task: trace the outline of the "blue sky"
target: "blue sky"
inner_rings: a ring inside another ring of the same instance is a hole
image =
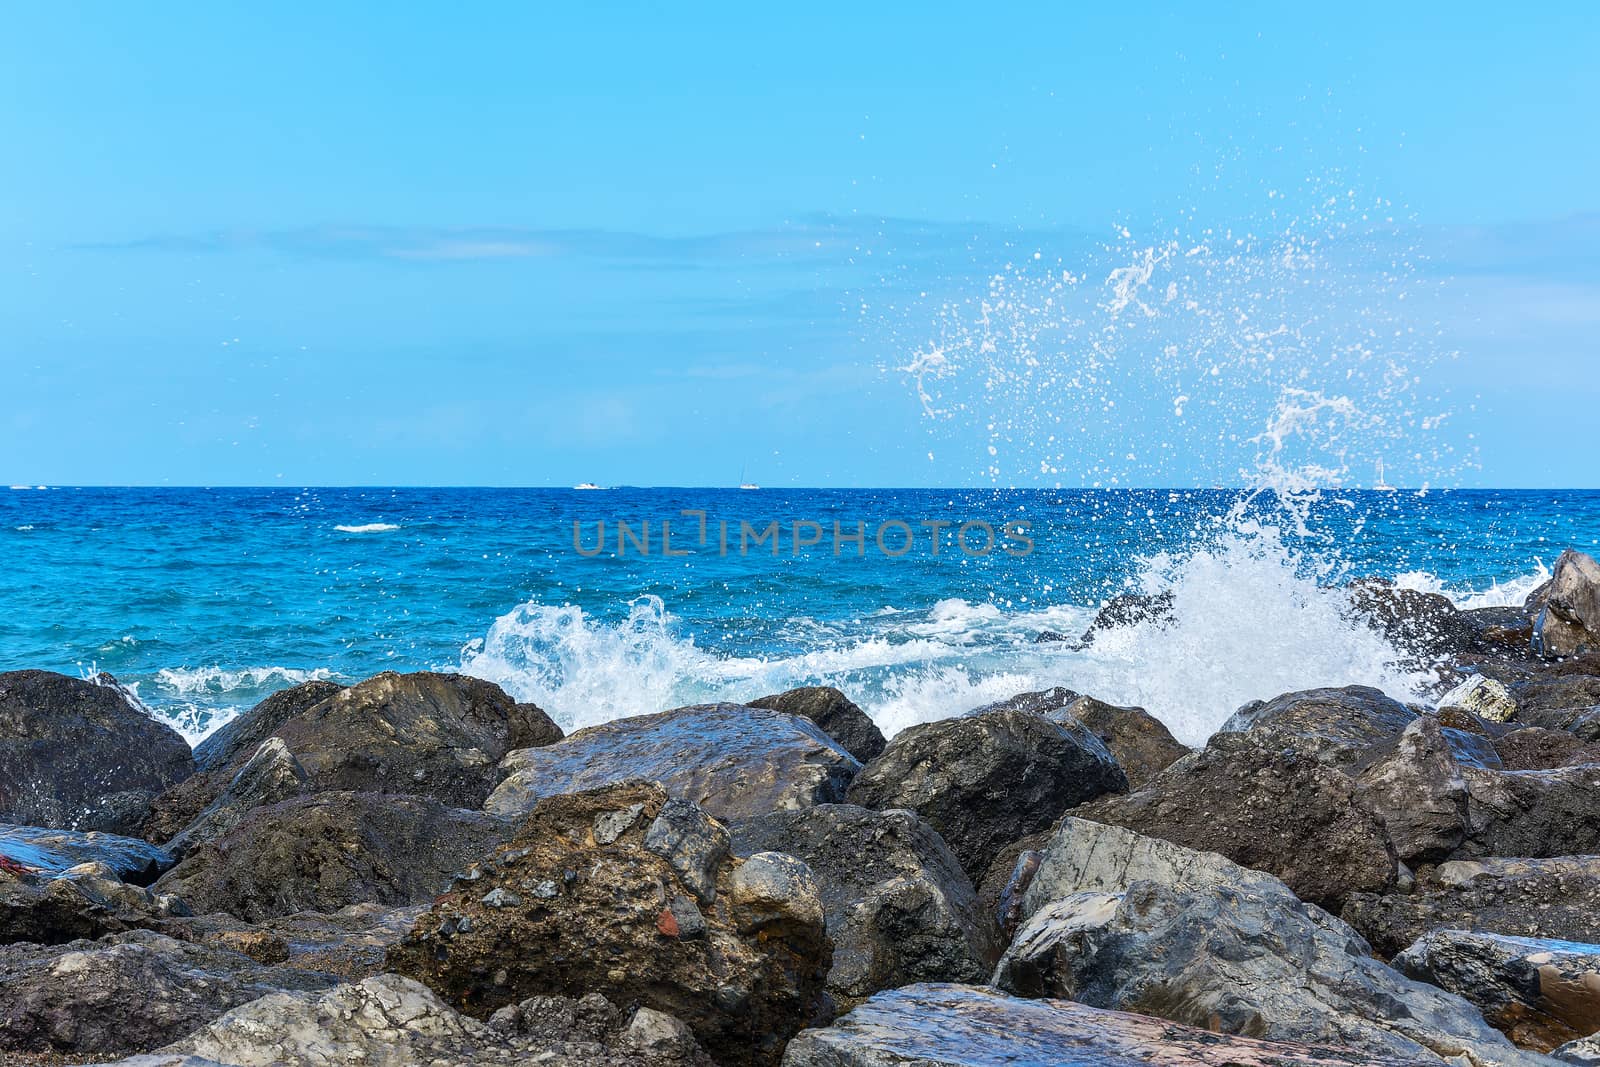
[[[1189,371],[1140,376],[1164,345],[1191,343],[1189,328],[1122,330],[1111,382],[1073,394],[1072,372],[997,393],[991,371],[955,374],[933,419],[900,368],[980,303],[996,273],[1029,272],[1024,288],[1070,272],[1087,317],[1074,331],[1043,331],[1041,360],[1070,372],[1095,334],[1108,271],[1140,248],[1251,233],[1263,258],[1282,234],[1320,230],[1317,308],[1251,307],[1320,324],[1305,346],[1334,348],[1380,319],[1370,359],[1403,334],[1402,363],[1447,422],[1411,441],[1424,416],[1386,394],[1387,437],[1339,456],[1361,477],[1376,451],[1407,481],[1596,486],[1600,465],[1568,437],[1600,417],[1600,140],[1592,135],[1600,84],[1600,22],[1589,5],[1342,5],[1337,15],[1276,5],[1168,5],[1152,11],[1066,5],[809,5],[794,9],[477,5],[463,11],[356,4],[13,5],[0,14],[0,373],[0,480],[57,484],[729,484],[745,473],[769,485],[988,485],[998,433],[1003,482],[1208,484],[1227,479],[1279,379],[1221,376],[1235,402],[1189,403],[1179,425],[1164,419]],[[1234,308],[1247,281],[1216,274],[1183,277],[1183,300]],[[1082,443],[1044,443],[1042,427],[1076,423]],[[1338,380],[1338,360],[1322,353],[1312,376]]]

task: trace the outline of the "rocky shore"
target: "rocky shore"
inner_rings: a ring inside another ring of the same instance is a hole
[[[1197,752],[1178,744],[1155,716],[1064,688],[1026,694],[885,737],[844,693],[820,687],[623,719],[567,735],[542,711],[481,680],[444,674],[382,674],[348,687],[314,681],[272,696],[192,750],[105,676],[85,680],[30,669],[0,674],[0,1063],[112,1063],[145,1067],[503,1064],[727,1067],[1429,1065],[1469,1067],[1600,1064],[1600,563],[1571,551],[1521,609],[1459,610],[1445,598],[1366,581],[1351,588],[1351,612],[1440,679],[1435,699],[1411,705],[1356,685],[1272,695],[1242,708]],[[1112,603],[1081,641],[1119,625],[1160,623],[1161,598]]]

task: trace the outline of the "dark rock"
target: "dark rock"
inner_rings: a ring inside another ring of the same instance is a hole
[[[205,772],[232,765],[253,753],[285,723],[341,691],[344,686],[325,680],[311,680],[270,695],[248,711],[241,714],[211,733],[196,746],[194,754],[198,772]]]
[[[1348,588],[1352,615],[1365,620],[1398,649],[1410,655],[1412,662],[1425,664],[1449,653],[1474,649],[1480,629],[1462,618],[1462,613],[1449,598],[1439,594],[1399,587],[1384,578],[1365,578],[1351,582]]]
[[[782,1067],[1136,1067],[1416,1067],[1416,1058],[1375,1057],[1371,1054],[1224,1036],[1206,1029],[1195,1029],[1148,1017],[1098,1009],[1064,1000],[1024,1000],[975,986],[921,984],[880,993],[827,1028],[805,1030],[790,1043]]]
[[[93,831],[79,832],[0,824],[0,856],[30,871],[52,876],[85,863],[103,863],[118,879],[137,885],[148,885],[175,863],[175,858],[168,852],[142,840]]]
[[[84,680],[40,670],[0,673],[0,821],[50,828],[133,833],[142,825],[153,797],[192,774],[195,766],[188,745],[179,734],[136,708],[110,679]]]
[[[332,978],[290,969],[264,967],[238,953],[182,942],[148,931],[135,931],[92,942],[81,941],[55,946],[19,944],[0,947],[0,1050],[73,1054],[122,1053],[156,1048],[186,1035],[235,1006],[281,990],[314,990],[335,984]]]
[[[1059,723],[1025,711],[1003,710],[913,726],[897,735],[882,754],[864,768],[849,790],[848,802],[875,809],[906,808],[917,812],[948,844],[971,879],[982,876],[998,852],[1009,842],[1049,826],[1068,809],[1099,796],[1128,789],[1126,777],[1103,743],[1089,729],[1075,722]]]
[[[1092,643],[1097,633],[1109,629],[1152,623],[1163,626],[1174,618],[1175,594],[1169,590],[1153,594],[1127,592],[1115,595],[1103,604],[1080,640],[1084,644]]]
[[[1486,1020],[1522,1047],[1545,1051],[1600,1031],[1600,946],[1451,930],[1430,932],[1394,959],[1394,966],[1410,977],[1432,984],[1467,999],[1482,1011]]]
[[[1341,917],[1366,936],[1380,955],[1388,959],[1432,929],[1453,928],[1537,938],[1552,938],[1583,942],[1600,942],[1600,857],[1561,857],[1540,859],[1495,859],[1452,861],[1419,872],[1414,890],[1410,895],[1379,896],[1359,893],[1349,898]]]
[[[533,995],[602,994],[617,1003],[641,1004],[684,1020],[707,1050],[723,1064],[774,1062],[785,1040],[819,1012],[831,954],[820,897],[805,865],[791,856],[762,851],[744,860],[726,856],[715,871],[714,892],[704,904],[669,861],[646,845],[652,827],[670,801],[661,786],[637,782],[544,799],[519,825],[517,836],[465,874],[388,954],[389,969],[416,978],[477,1018]],[[608,844],[597,841],[595,827],[636,809]]]
[[[220,795],[181,832],[166,843],[169,851],[180,857],[196,846],[226,834],[239,824],[254,809],[290,799],[304,793],[307,776],[305,770],[280,738],[272,737],[263,743],[254,756],[244,763]]]
[[[236,1009],[166,1050],[166,1055],[193,1055],[208,1063],[253,1064],[270,1062],[283,1067],[356,1067],[375,1063],[403,1067],[443,1064],[467,1064],[506,1067],[535,1063],[552,1067],[627,1067],[712,1066],[682,1023],[647,1008],[626,1014],[601,997],[539,997],[508,1008],[487,1023],[459,1014],[420,983],[391,973],[319,993],[272,995]]]
[[[1353,774],[1386,757],[1418,713],[1371,687],[1351,686],[1300,691],[1246,704],[1224,723],[1218,733],[1250,733],[1258,743],[1283,749]]]
[[[819,888],[834,952],[827,987],[837,1003],[846,1008],[880,990],[921,981],[981,982],[987,978],[999,953],[993,920],[980,912],[972,885],[943,840],[915,814],[901,810],[878,812],[850,805],[824,805],[800,811],[777,813],[734,825],[733,847],[741,854],[768,850],[791,854],[807,863]]]
[[[305,910],[332,911],[358,903],[401,905],[425,902],[447,887],[453,874],[504,838],[509,829],[500,821],[479,812],[453,809],[427,798],[371,793],[330,792],[310,795],[252,811],[229,832],[190,851],[180,863],[155,884],[157,891],[176,894],[198,913],[223,911],[252,922]]]
[[[1140,880],[1121,892],[1079,892],[1050,902],[1023,925],[996,971],[996,985],[1015,994],[1066,997],[1095,1007],[1138,1012],[1231,1034],[1331,1045],[1409,1063],[1537,1064],[1540,1060],[1516,1050],[1462,999],[1408,979],[1368,956],[1366,943],[1346,925],[1312,905],[1301,904],[1283,885],[1182,888]]]
[[[1518,706],[1517,718],[1520,722],[1552,729],[1571,729],[1585,713],[1600,704],[1600,675],[1573,673],[1549,673],[1515,683],[1510,688]]]
[[[29,877],[0,872],[0,944],[27,942],[48,945],[101,937],[130,930],[162,927],[173,915],[186,912],[185,906],[171,896],[153,894],[147,889],[119,881],[110,869],[92,862],[49,877]]]
[[[1493,744],[1506,770],[1544,770],[1590,763],[1600,763],[1600,744],[1596,744],[1594,738],[1586,739],[1578,735],[1577,730],[1549,730],[1537,727],[1523,727],[1495,739]]]
[[[1574,656],[1583,652],[1600,650],[1600,562],[1587,554],[1568,549],[1557,559],[1550,581],[1536,593],[1541,604],[1533,629],[1533,646],[1540,654],[1550,657]]]
[[[1095,733],[1125,772],[1131,787],[1137,789],[1157,773],[1191,751],[1177,742],[1161,722],[1142,708],[1111,705],[1063,687],[1054,687],[1048,690],[1023,693],[978,709],[969,714],[979,715],[1002,710],[1031,712],[1059,722],[1070,721],[1081,723]]]
[[[735,819],[838,801],[861,765],[807,717],[732,704],[690,706],[652,715],[621,719],[579,731],[561,743],[512,753],[501,765],[508,776],[487,800],[485,810],[510,817],[528,812],[543,798],[635,780],[659,781],[672,796],[690,801],[717,818]]]
[[[881,753],[887,742],[873,720],[838,689],[820,686],[799,688],[749,701],[749,706],[779,711],[802,716],[811,720],[863,765]]]
[[[1381,816],[1398,858],[1409,866],[1441,862],[1463,846],[1471,832],[1470,789],[1466,768],[1501,767],[1500,757],[1488,739],[1446,727],[1435,716],[1420,716],[1402,734],[1394,750],[1382,761],[1368,767],[1360,776],[1357,797],[1361,803]]]
[[[174,937],[239,952],[267,965],[283,963],[296,969],[334,975],[345,981],[357,981],[383,972],[386,950],[405,936],[428,905],[389,907],[375,904],[357,904],[329,913],[307,911],[252,923],[221,913],[176,919],[164,924],[163,931]]]
[[[1226,732],[1215,734],[1205,749],[1170,766],[1138,792],[1124,797],[1109,797],[1083,806],[1072,813],[1082,818],[1121,826],[1193,849],[1220,853],[1239,864],[1279,876],[1303,899],[1334,908],[1351,892],[1385,892],[1397,883],[1399,865],[1383,821],[1358,800],[1356,781],[1309,752],[1354,768],[1365,760],[1343,729],[1306,733],[1289,729],[1289,721],[1270,722],[1247,733]],[[1309,754],[1296,752],[1297,739]]]

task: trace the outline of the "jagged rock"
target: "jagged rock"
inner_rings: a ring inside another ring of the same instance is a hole
[[[1509,689],[1500,681],[1481,675],[1472,675],[1439,699],[1438,706],[1441,710],[1448,708],[1458,708],[1494,722],[1507,722],[1516,716],[1517,704]]]
[[[1561,1045],[1552,1052],[1552,1056],[1558,1061],[1583,1067],[1597,1067],[1600,1063],[1600,1034],[1596,1034]]]
[[[1512,684],[1509,688],[1518,706],[1517,721],[1552,729],[1572,729],[1585,712],[1600,705],[1600,674],[1573,673],[1543,674]]]
[[[306,703],[326,688],[301,686],[276,700],[270,699],[229,725],[236,728],[224,745],[206,755],[210,768],[172,796],[162,798],[145,830],[146,838],[177,841],[179,832],[199,818],[211,823],[190,837],[210,835],[252,804],[298,792],[353,791],[428,797],[455,807],[479,807],[502,776],[497,763],[513,749],[548,744],[562,737],[560,729],[535,705],[516,703],[493,683],[461,675],[384,672],[348,688],[336,688],[319,702]],[[288,756],[268,748],[272,766],[254,768],[257,781],[240,780],[245,766],[275,737]],[[260,736],[255,748],[243,748],[245,740]],[[291,779],[302,779],[297,790]]]
[[[313,680],[270,695],[251,709],[226,723],[201,741],[194,751],[197,769],[195,774],[157,797],[141,833],[146,839],[158,843],[168,842],[191,823],[220,796],[244,762],[249,759],[283,722],[315,706],[345,688],[332,682]]]
[[[775,1060],[784,1040],[819,1012],[831,954],[821,901],[806,865],[790,856],[764,852],[743,861],[726,855],[715,868],[714,893],[704,902],[668,859],[651,848],[652,828],[670,801],[660,785],[636,782],[544,799],[519,823],[517,835],[468,871],[388,954],[389,969],[416,978],[479,1018],[534,994],[601,993],[618,1003],[641,1004],[684,1020],[719,1063],[763,1063]],[[599,843],[594,829],[610,815],[638,811],[608,843]]]
[[[1164,625],[1175,617],[1175,596],[1171,590],[1151,594],[1128,592],[1115,595],[1103,604],[1080,639],[1080,644],[1085,645],[1092,643],[1100,631],[1149,623]]]
[[[194,762],[188,745],[179,734],[136,708],[107,676],[91,681],[43,671],[31,670],[0,673],[0,821],[47,828],[135,833],[144,820],[154,796],[193,774]]]
[[[1432,984],[1465,998],[1482,1010],[1486,1020],[1522,1047],[1544,1051],[1600,1031],[1600,946],[1562,941],[1525,938],[1451,930],[1431,931],[1395,958],[1393,966],[1412,978]]]
[[[1543,655],[1550,657],[1574,656],[1585,651],[1600,650],[1600,561],[1587,554],[1568,549],[1556,561],[1551,580],[1534,593],[1541,605],[1533,630],[1533,646]]]
[[[20,876],[0,871],[0,944],[27,942],[47,945],[100,937],[129,930],[162,927],[172,916],[187,913],[186,907],[173,896],[152,894],[148,889],[120,882],[110,868],[91,862],[48,877]]]
[[[1029,914],[997,968],[994,981],[1002,989],[1023,995],[1064,997],[1096,1007],[1139,1012],[1233,1034],[1333,1045],[1411,1063],[1532,1064],[1462,1000],[1408,979],[1370,957],[1367,945],[1353,929],[1315,906],[1301,903],[1282,883],[1234,869],[1216,856],[1185,856],[1133,842],[1102,859],[1082,843],[1073,849],[1066,827],[1071,860],[1057,871],[1084,870],[1086,887],[1047,902]],[[1069,877],[1052,879],[1054,888],[1070,888]],[[1168,881],[1133,880],[1147,871]],[[1037,878],[1028,893],[1042,896]],[[1101,882],[1113,883],[1107,891],[1090,888]]]
[[[1493,745],[1506,770],[1545,770],[1600,762],[1600,745],[1579,735],[1578,730],[1551,730],[1538,727],[1524,727],[1505,734],[1493,740]]]
[[[232,830],[254,809],[283,801],[299,795],[304,791],[307,774],[281,738],[271,737],[262,743],[259,749],[238,771],[215,801],[167,843],[167,850],[180,857],[199,844],[220,837]]]
[[[803,716],[814,722],[863,765],[881,753],[887,742],[874,721],[859,707],[836,688],[820,686],[799,688],[749,701],[749,706],[774,710]]]
[[[558,744],[514,752],[501,763],[507,776],[483,806],[492,813],[508,816],[522,815],[547,797],[635,780],[660,781],[671,795],[692,802],[719,819],[735,819],[839,801],[861,764],[811,720],[790,713],[730,704],[689,706],[652,715],[621,719],[579,731]]]
[[[184,1036],[233,1007],[279,990],[314,990],[334,985],[332,977],[284,968],[263,967],[241,954],[175,940],[149,931],[133,931],[94,941],[79,941],[57,946],[18,944],[0,947],[0,1050],[73,1054],[134,1052],[156,1048]]]
[[[880,993],[825,1029],[805,1030],[790,1042],[782,1067],[1151,1067],[1415,1067],[1417,1060],[1227,1036],[1138,1015],[1102,1010],[1063,1000],[1029,1000],[1006,996],[991,989],[971,986],[922,984]]]
[[[1068,809],[1099,796],[1128,789],[1126,777],[1103,743],[1087,728],[1075,722],[1059,723],[1025,711],[1005,710],[912,726],[895,737],[884,752],[864,768],[847,793],[848,802],[873,809],[905,808],[917,812],[948,844],[970,878],[981,877],[998,852],[1009,842],[1050,825]]]
[[[234,1009],[156,1056],[124,1061],[115,1067],[154,1067],[166,1064],[219,1064],[234,1067],[428,1067],[445,1064],[475,1064],[490,1067],[513,1067],[533,1063],[558,1067],[686,1067],[711,1064],[676,1020],[642,1008],[630,1018],[602,998],[537,998],[506,1010],[487,1023],[457,1013],[422,984],[390,973],[319,993],[273,994]]]
[[[386,950],[407,934],[428,905],[414,905],[396,908],[373,904],[355,904],[330,913],[301,912],[252,924],[222,913],[185,918],[166,924],[165,931],[185,939],[236,951],[265,964],[285,963],[297,969],[332,974],[346,981],[357,981],[383,972]]]
[[[1217,852],[1244,866],[1275,874],[1304,899],[1334,908],[1351,892],[1385,892],[1395,885],[1401,870],[1383,822],[1357,799],[1355,780],[1311,755],[1300,755],[1270,726],[1263,731],[1217,733],[1202,751],[1173,764],[1137,793],[1095,801],[1073,811],[1080,818],[1122,826],[1193,849]],[[1362,758],[1343,746],[1348,740],[1331,732],[1312,735],[1307,745],[1348,766],[1358,766]]]
[[[1062,687],[1054,687],[1048,690],[1026,693],[980,708],[971,715],[1004,710],[1028,711],[1061,722],[1071,720],[1088,727],[1103,743],[1122,768],[1132,789],[1139,788],[1157,773],[1189,753],[1190,749],[1176,741],[1163,723],[1141,708],[1112,705]]]
[[[924,981],[985,981],[999,952],[993,920],[979,912],[973,886],[942,839],[915,814],[901,810],[878,812],[850,805],[823,805],[796,812],[776,813],[734,825],[732,842],[738,854],[773,851],[792,854],[807,864],[817,882],[834,951],[826,988],[844,1008],[882,989]]]
[[[446,888],[453,873],[487,851],[509,832],[504,822],[478,812],[450,808],[427,798],[372,793],[328,792],[297,798],[250,812],[233,830],[193,849],[155,885],[156,891],[177,894],[197,913],[224,911],[251,922],[304,910],[333,911],[357,903],[401,905],[425,902]]]
[[[120,880],[139,885],[148,885],[177,861],[173,855],[142,840],[94,831],[84,833],[27,826],[0,824],[0,856],[23,868],[46,875],[54,875],[85,863],[102,863]]]
[[[1600,857],[1564,857],[1540,859],[1490,859],[1448,862],[1418,873],[1414,890],[1410,895],[1380,896],[1360,893],[1351,897],[1340,916],[1367,937],[1381,957],[1391,957],[1432,929],[1455,928],[1518,936],[1600,943]]]
[[[1392,644],[1422,663],[1451,652],[1468,650],[1475,646],[1477,629],[1463,620],[1461,612],[1449,598],[1439,594],[1399,587],[1386,579],[1366,578],[1353,581],[1348,588],[1352,614],[1365,620]]]
[[[1468,785],[1469,836],[1451,858],[1504,857],[1543,857],[1600,852],[1600,765],[1588,764],[1540,771],[1506,771],[1469,767],[1462,770]]]
[[[1394,750],[1384,760],[1367,768],[1359,778],[1358,800],[1381,816],[1397,855],[1405,864],[1438,863],[1460,849],[1471,833],[1470,795],[1467,768],[1500,768],[1501,760],[1488,739],[1446,727],[1434,716],[1420,716],[1404,730]]]

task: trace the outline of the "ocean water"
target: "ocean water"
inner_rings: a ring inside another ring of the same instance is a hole
[[[1225,490],[190,489],[50,488],[0,492],[0,667],[111,673],[155,714],[196,740],[273,691],[312,677],[351,681],[386,670],[458,670],[496,681],[520,699],[535,701],[568,728],[710,699],[744,699],[802,684],[836,684],[864,706],[888,733],[1032,688],[1060,685],[1152,710],[1188,743],[1203,741],[1241,702],[1312,685],[1367,683],[1405,698],[1425,693],[1432,679],[1405,670],[1395,649],[1350,617],[1341,582],[1372,575],[1447,594],[1464,607],[1519,603],[1564,546],[1600,546],[1600,491],[1322,492],[1291,507]],[[1108,632],[1087,648],[1035,641],[1044,630],[1077,637],[1107,597],[1125,589],[1175,592],[1175,619]],[[779,539],[739,548],[740,523],[759,533],[779,522]],[[672,555],[663,553],[662,522],[672,523]],[[1006,537],[1009,523],[1028,523],[1025,535]],[[618,552],[618,522],[632,534]]]

